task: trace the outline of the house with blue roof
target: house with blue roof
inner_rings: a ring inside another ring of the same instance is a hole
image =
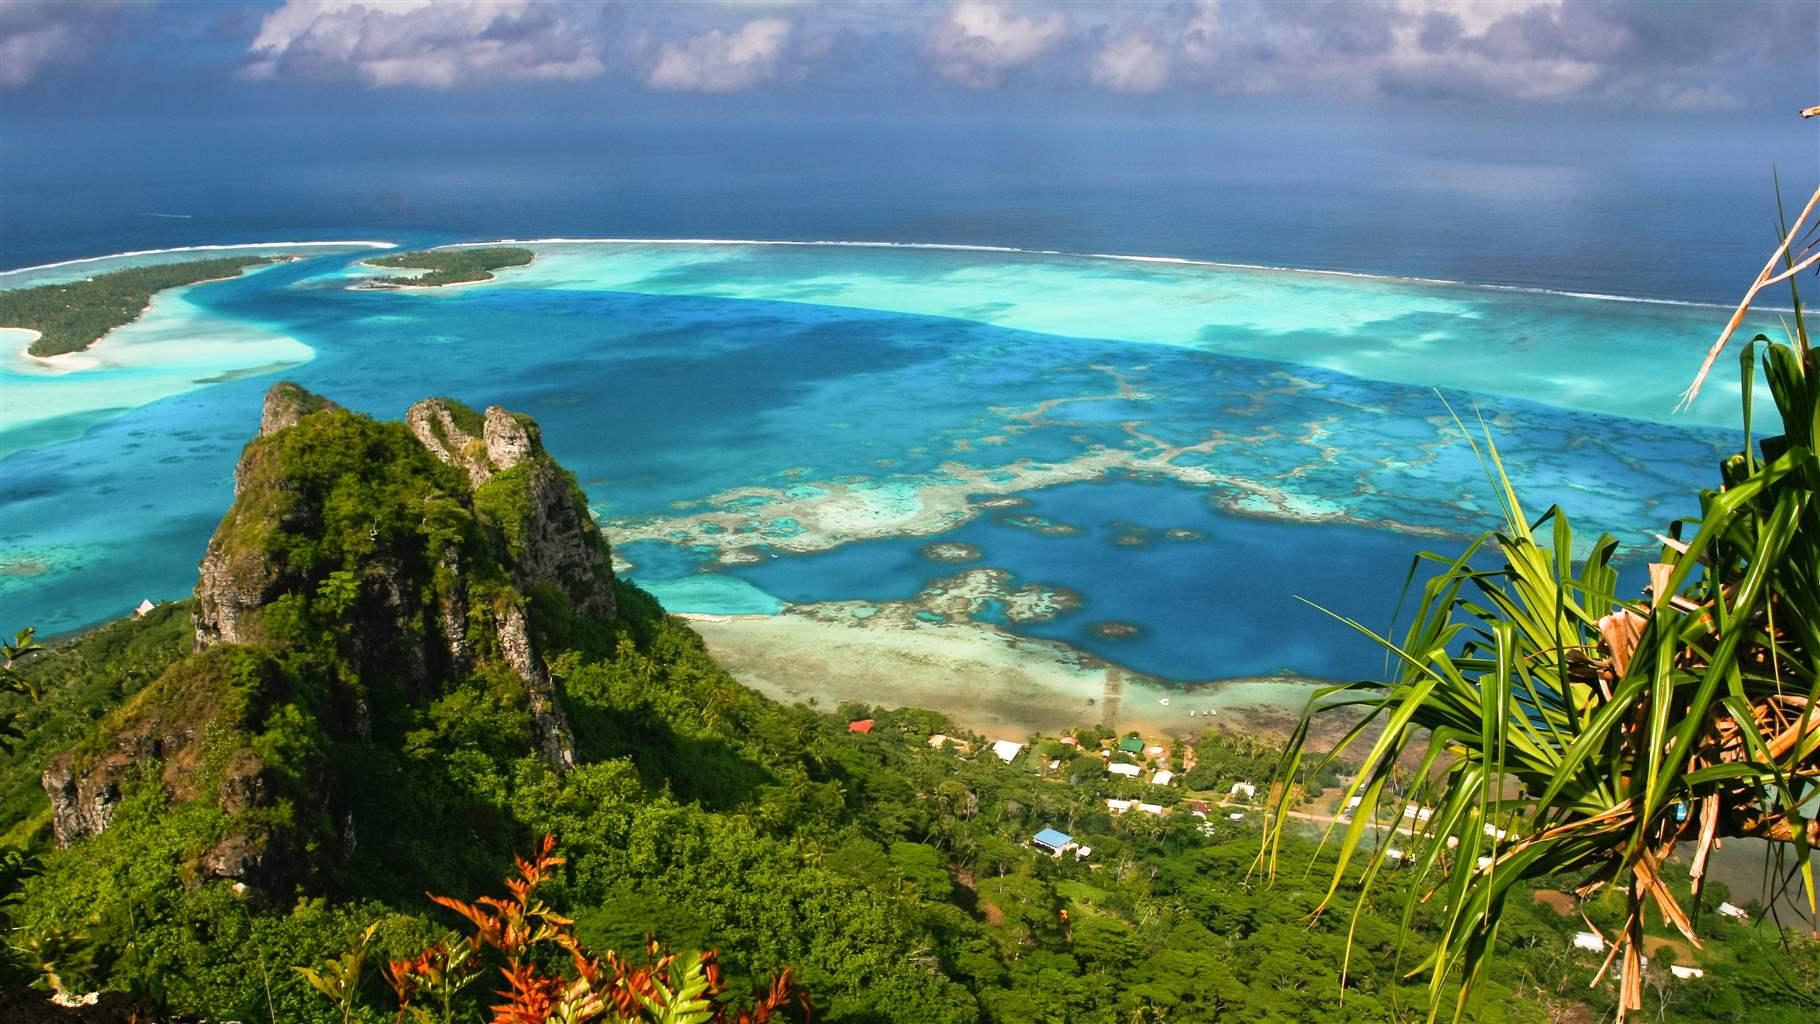
[[[1035,835],[1031,841],[1031,845],[1053,856],[1059,856],[1077,845],[1070,836],[1052,828],[1044,828]]]

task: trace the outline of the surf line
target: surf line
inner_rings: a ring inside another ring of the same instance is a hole
[[[290,241],[195,245],[169,248],[140,250],[73,259],[38,265],[0,270],[0,277],[116,259],[154,255],[251,249],[278,249],[340,247],[352,246],[378,250],[394,249],[399,246],[394,242],[365,240],[331,240],[327,241]],[[158,216],[187,216],[183,215],[153,215]]]
[[[1098,253],[975,244],[860,240],[725,239],[717,238],[551,237],[452,243],[433,247],[437,249],[458,249],[504,245],[635,244],[654,245],[839,247],[977,252],[1121,261],[1277,273],[1314,275],[1391,283],[1487,290],[1608,301],[1697,308],[1730,309],[1730,304],[1650,297],[1404,275],[1378,274],[1345,270],[1207,260],[1168,256]],[[1793,312],[1779,307],[1761,307],[1766,312]]]

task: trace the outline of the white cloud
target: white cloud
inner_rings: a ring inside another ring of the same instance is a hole
[[[975,0],[956,0],[945,19],[936,24],[926,39],[925,54],[933,60],[937,72],[951,80],[973,88],[992,88],[1001,84],[1009,70],[1035,60],[1067,36],[1067,19],[1053,12],[1041,18],[1016,16],[997,4]]]
[[[290,0],[265,18],[242,73],[249,78],[354,76],[372,85],[439,88],[504,81],[582,80],[599,76],[604,69],[596,42],[569,6],[523,0],[410,0]]]
[[[124,5],[116,2],[73,3],[37,2],[30,0],[0,0],[0,89],[17,89],[31,84],[50,68],[78,63],[85,57],[94,38]]]
[[[1107,43],[1095,57],[1091,70],[1092,81],[1111,90],[1123,92],[1146,93],[1158,91],[1168,83],[1170,71],[1170,56],[1166,51],[1148,38],[1141,36],[1120,36]]]
[[[1812,36],[1819,21],[1810,6],[1803,20],[1796,4],[1755,4],[1750,18],[1726,18],[1724,7],[1690,2],[1668,5],[1578,3],[1571,0],[1412,0],[1343,4],[1280,0],[1203,0],[1166,7],[1116,9],[1096,27],[1112,40],[1085,67],[1089,79],[1105,88],[1128,89],[1154,81],[1159,63],[1167,68],[1167,82],[1229,94],[1344,95],[1409,95],[1504,98],[1544,102],[1591,100],[1673,109],[1711,109],[1743,101],[1725,82],[1758,55],[1774,57],[1778,35]],[[1164,64],[1143,54],[1134,37],[1150,41],[1171,59]],[[1754,25],[1758,20],[1786,22],[1782,26]]]
[[[654,89],[711,93],[734,92],[776,79],[781,55],[790,35],[791,24],[783,19],[764,18],[751,21],[732,33],[714,29],[680,42],[665,42],[645,80]]]

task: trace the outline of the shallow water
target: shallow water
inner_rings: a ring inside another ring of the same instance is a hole
[[[1667,412],[1722,313],[1712,309],[1335,276],[1033,254],[915,248],[627,244],[541,246],[538,262],[483,285],[428,292],[352,290],[353,256],[319,256],[159,297],[148,317],[94,350],[145,353],[142,361],[61,375],[6,375],[0,424],[15,449],[0,462],[0,621],[68,631],[189,590],[206,538],[231,499],[232,463],[258,423],[259,394],[281,375],[371,414],[393,418],[427,394],[511,407],[537,417],[553,454],[576,472],[630,572],[677,611],[767,615],[788,603],[912,601],[963,570],[997,570],[970,614],[1018,635],[1054,639],[1160,679],[1197,680],[1290,673],[1331,677],[1369,673],[1380,660],[1365,641],[1297,598],[1385,627],[1412,555],[1494,525],[1492,490],[1449,410],[1486,421],[1533,515],[1559,502],[1587,534],[1609,529],[1643,558],[1663,520],[1695,512],[1692,495],[1736,442],[1727,389],[1716,386],[1689,417]],[[166,333],[181,359],[127,332]],[[953,545],[963,560],[932,559],[929,545]]]

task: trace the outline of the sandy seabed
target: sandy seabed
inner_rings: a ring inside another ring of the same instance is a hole
[[[845,701],[892,707],[921,707],[943,712],[962,725],[991,736],[1016,738],[1102,723],[1117,729],[1176,735],[1212,729],[1285,736],[1320,682],[1288,678],[1230,680],[1187,687],[1166,684],[1091,658],[1061,643],[1017,637],[980,623],[927,623],[910,628],[839,621],[787,613],[775,616],[691,621],[715,658],[741,682],[785,703],[807,703],[829,712]]]

